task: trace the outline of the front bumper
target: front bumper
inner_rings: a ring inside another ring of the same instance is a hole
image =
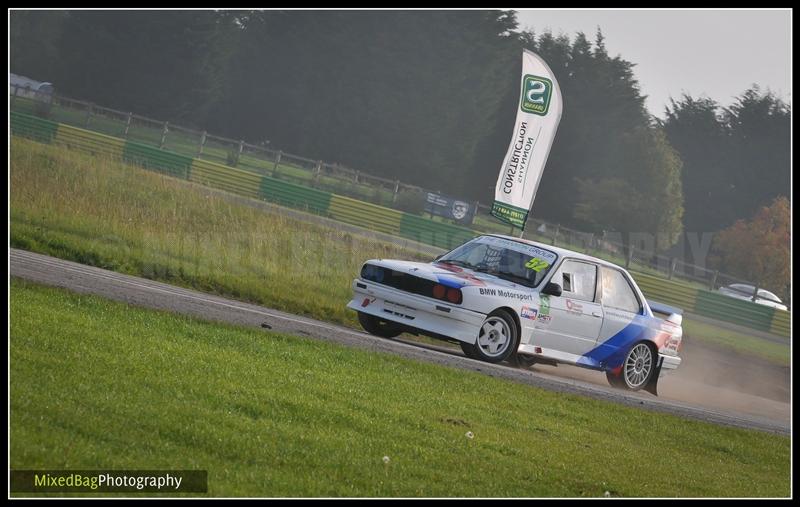
[[[348,308],[411,327],[423,331],[444,336],[468,343],[475,343],[480,328],[487,315],[444,302],[405,292],[373,282],[358,278],[353,281],[354,298],[347,304]]]

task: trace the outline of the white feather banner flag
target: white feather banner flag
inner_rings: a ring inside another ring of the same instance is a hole
[[[536,54],[528,50],[523,50],[523,60],[519,109],[517,113],[514,132],[498,178],[491,215],[523,229],[531,207],[551,148],[562,113],[562,96],[556,78],[546,63]]]

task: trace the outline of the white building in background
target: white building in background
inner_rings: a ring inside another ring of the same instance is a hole
[[[16,92],[17,97],[25,97],[49,102],[54,91],[54,86],[49,82],[41,82],[27,77],[9,73],[9,94],[12,95]]]

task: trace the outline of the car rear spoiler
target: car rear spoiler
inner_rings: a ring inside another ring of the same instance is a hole
[[[651,300],[647,300],[647,304],[653,312],[663,314],[668,316],[666,320],[674,323],[678,325],[682,324],[682,315],[683,311],[682,309]]]

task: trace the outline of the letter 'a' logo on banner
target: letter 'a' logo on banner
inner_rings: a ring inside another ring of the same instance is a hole
[[[502,221],[524,229],[560,120],[563,107],[561,92],[554,74],[544,60],[531,51],[523,50],[523,60],[520,87],[520,104],[509,147],[502,164],[495,191],[491,214]]]
[[[549,108],[552,89],[552,81],[546,78],[530,75],[524,76],[523,92],[521,102],[521,110],[525,112],[543,116],[547,114]]]

